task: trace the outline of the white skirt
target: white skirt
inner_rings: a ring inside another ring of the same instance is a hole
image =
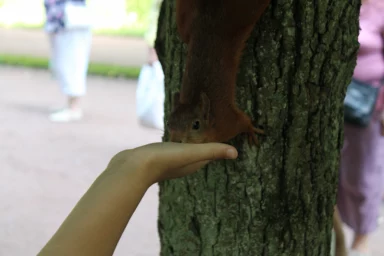
[[[49,34],[51,47],[51,51],[50,68],[54,76],[58,81],[63,93],[68,96],[77,97],[85,95],[86,91],[86,83],[92,37],[92,33],[91,29],[74,29],[70,30],[64,30],[54,34]]]

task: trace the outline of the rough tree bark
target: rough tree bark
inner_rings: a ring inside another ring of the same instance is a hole
[[[237,97],[239,106],[257,120],[258,124],[264,127],[267,135],[261,139],[260,148],[249,148],[246,139],[240,136],[230,142],[240,150],[238,161],[224,161],[213,163],[194,175],[184,178],[160,183],[160,199],[158,229],[161,241],[161,255],[193,256],[198,255],[271,255],[307,255],[311,256],[329,255],[331,243],[332,217],[336,194],[340,150],[343,142],[343,115],[342,102],[355,65],[358,46],[357,38],[359,30],[358,20],[360,0],[274,0],[248,40],[237,81]],[[175,28],[175,0],[164,0],[159,21],[158,37],[156,45],[164,69],[166,90],[165,119],[169,116],[171,95],[179,90],[184,67],[186,47],[181,43]],[[168,140],[167,129],[163,140]]]

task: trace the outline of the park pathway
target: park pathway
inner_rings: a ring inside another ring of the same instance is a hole
[[[4,67],[0,67],[0,222],[0,256],[20,256],[35,255],[56,230],[67,215],[94,180],[103,170],[112,156],[121,150],[161,140],[162,132],[143,128],[138,125],[135,114],[135,81],[110,79],[95,77],[89,77],[89,92],[85,104],[85,119],[81,122],[69,124],[53,124],[48,121],[47,116],[51,108],[57,107],[64,102],[54,82],[47,71]],[[119,245],[115,255],[120,256],[147,256],[158,255],[159,247],[156,223],[158,202],[157,185],[150,188],[133,217]]]

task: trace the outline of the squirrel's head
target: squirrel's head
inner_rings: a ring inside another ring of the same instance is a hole
[[[208,97],[205,93],[201,93],[197,102],[186,104],[180,103],[180,93],[176,92],[173,97],[172,111],[168,120],[167,125],[170,132],[170,141],[174,142],[191,143],[202,143],[207,142],[212,126],[210,111],[210,101]]]

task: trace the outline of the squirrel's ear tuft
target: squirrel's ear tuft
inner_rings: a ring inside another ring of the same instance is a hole
[[[200,95],[200,101],[199,105],[202,112],[204,116],[204,119],[207,120],[209,119],[210,107],[210,100],[206,94],[207,93],[202,92]]]
[[[177,92],[173,94],[172,107],[172,111],[174,111],[180,104],[180,92]]]

